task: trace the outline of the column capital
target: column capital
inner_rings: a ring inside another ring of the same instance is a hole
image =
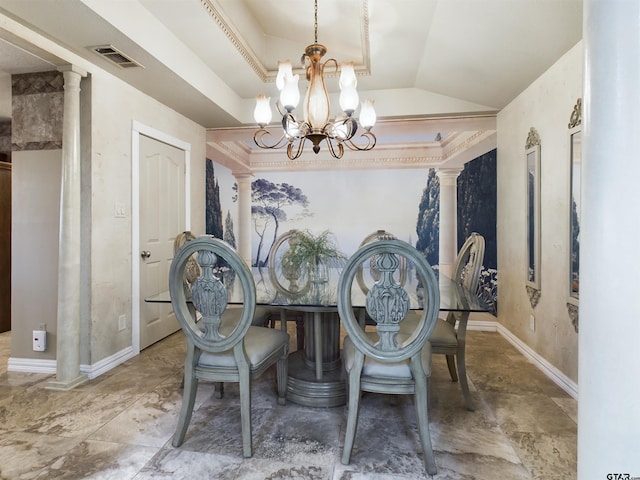
[[[440,181],[441,185],[451,185],[456,186],[456,181],[459,175],[463,170],[460,168],[443,168],[441,169],[436,169],[435,172],[438,177]]]
[[[256,176],[252,173],[234,173],[233,175],[239,183],[245,183],[253,181],[251,180]]]
[[[66,64],[68,65],[63,65],[58,67],[57,70],[64,73],[65,72],[72,72],[77,74],[81,76],[82,77],[86,77],[87,75],[87,71],[81,68],[76,65],[70,64]]]

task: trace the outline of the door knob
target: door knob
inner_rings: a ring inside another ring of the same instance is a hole
[[[141,253],[141,257],[144,259],[148,259],[151,255],[151,252],[149,251],[142,251]]]

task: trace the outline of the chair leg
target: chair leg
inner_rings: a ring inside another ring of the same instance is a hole
[[[425,376],[421,366],[415,368],[411,367],[414,374],[415,384],[415,406],[420,438],[423,451],[425,469],[429,475],[436,475],[437,469],[430,436],[429,421],[429,417],[428,413],[429,409],[428,402],[429,398],[428,389],[428,380]]]
[[[184,380],[184,384],[182,405],[175,433],[173,437],[172,444],[175,447],[179,447],[183,442],[192,414],[199,380],[191,375],[187,376],[185,375]]]
[[[360,396],[360,377],[364,359],[358,355],[351,370],[348,375],[348,402],[347,423],[341,463],[345,465],[349,465],[355,437],[357,427],[359,410]]]
[[[466,371],[465,350],[464,345],[462,345],[457,354],[456,357],[459,375],[460,384],[465,401],[466,406],[467,410],[471,411],[475,410],[469,388]]]
[[[287,356],[285,353],[284,357],[278,360],[276,367],[277,377],[278,399],[278,403],[281,405],[286,405],[287,376],[288,378],[288,363]]]
[[[295,320],[296,324],[296,334],[297,346],[297,350],[303,350],[304,348],[304,341],[305,337],[304,330],[304,323],[302,319],[299,318]]]
[[[456,372],[456,369],[454,355],[446,355],[446,359],[448,368],[452,381],[454,382],[458,381],[458,376]]]
[[[224,383],[222,382],[214,382],[214,394],[215,398],[219,399],[223,398],[224,392]]]
[[[240,372],[239,386],[240,394],[241,422],[243,449],[243,456],[249,459],[252,455],[252,442],[251,419],[251,400],[250,377],[248,370],[245,372]]]

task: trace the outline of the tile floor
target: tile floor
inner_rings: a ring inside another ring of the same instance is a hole
[[[346,416],[344,407],[325,409],[303,407],[290,403],[279,407],[275,397],[274,372],[269,372],[253,386],[253,429],[254,457],[242,459],[237,387],[227,385],[224,400],[215,399],[210,385],[201,384],[196,409],[185,442],[179,449],[170,445],[181,401],[180,385],[184,343],[180,332],[147,349],[137,357],[70,392],[45,390],[49,375],[6,372],[9,334],[0,334],[0,479],[270,479],[301,479],[380,480],[425,478],[411,398],[401,398],[394,407],[387,398],[370,394],[363,396],[359,425],[351,465],[340,464]],[[576,402],[550,381],[497,333],[469,332],[468,365],[476,412],[465,411],[459,385],[450,381],[443,356],[434,357],[432,380],[430,426],[438,469],[437,479],[545,479],[576,479]]]

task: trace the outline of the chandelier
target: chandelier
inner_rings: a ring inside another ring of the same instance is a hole
[[[330,122],[330,103],[324,80],[324,70],[330,64],[338,71],[338,64],[335,59],[328,59],[322,63],[322,58],[327,52],[327,48],[318,43],[318,8],[315,0],[314,43],[306,47],[301,59],[302,66],[306,68],[306,76],[309,83],[304,102],[303,120],[296,119],[293,113],[301,98],[298,88],[299,75],[293,75],[291,61],[278,62],[279,67],[276,79],[276,85],[280,93],[276,108],[282,117],[281,121],[283,132],[279,140],[272,144],[265,143],[264,137],[271,134],[266,127],[270,122],[272,117],[269,97],[258,95],[253,117],[260,128],[254,133],[254,141],[258,147],[268,149],[287,147],[287,155],[292,160],[297,159],[302,154],[306,140],[310,141],[316,154],[320,151],[320,144],[324,139],[332,156],[339,159],[343,156],[345,144],[349,149],[363,151],[373,149],[376,143],[376,137],[371,131],[376,119],[372,100],[365,100],[361,106],[359,120],[364,130],[360,136],[367,141],[359,145],[352,140],[358,129],[358,123],[353,115],[359,104],[359,97],[356,89],[357,83],[353,62],[344,63],[340,65],[339,85],[340,89],[339,103],[343,112]]]

